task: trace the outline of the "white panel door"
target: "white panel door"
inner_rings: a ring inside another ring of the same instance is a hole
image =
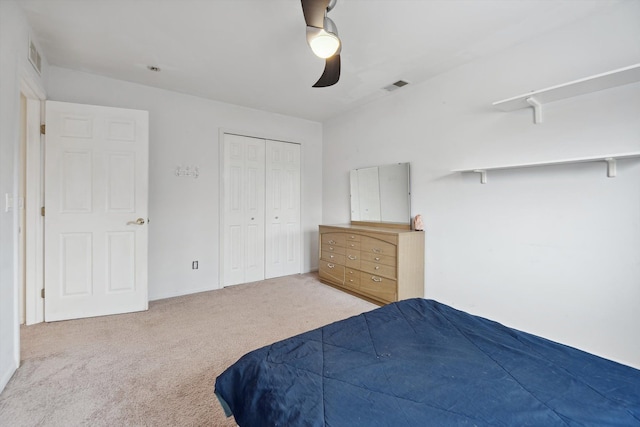
[[[291,143],[266,140],[266,254],[265,277],[270,278],[300,273],[300,243],[301,237],[300,214],[300,145]]]
[[[264,279],[264,243],[265,189],[264,185],[265,175],[265,140],[229,134],[224,134],[223,197],[224,208],[223,217],[223,286],[239,284]]]
[[[148,306],[147,261],[148,125],[148,112],[142,111],[47,101],[46,107],[45,180],[45,320],[50,321],[97,316],[145,310]]]

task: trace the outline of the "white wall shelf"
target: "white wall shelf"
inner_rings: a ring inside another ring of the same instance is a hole
[[[590,157],[582,157],[551,161],[537,162],[517,164],[503,165],[487,167],[481,167],[466,169],[453,170],[452,172],[457,172],[466,173],[470,172],[480,174],[480,181],[483,185],[487,183],[487,172],[494,170],[514,169],[521,168],[547,166],[578,163],[593,162],[605,162],[607,165],[607,177],[615,177],[617,172],[616,167],[616,160],[631,158],[636,158],[640,159],[640,151],[635,152],[622,153]]]
[[[529,107],[533,107],[534,111],[534,123],[542,123],[542,108],[544,104],[601,90],[632,83],[640,82],[640,64],[635,64],[630,66],[580,79],[566,83],[535,91],[499,101],[494,102],[492,105],[502,111],[511,111]]]

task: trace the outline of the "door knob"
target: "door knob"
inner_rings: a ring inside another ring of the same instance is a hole
[[[129,225],[143,225],[145,224],[145,220],[143,218],[139,218],[135,221],[130,221],[126,224]]]

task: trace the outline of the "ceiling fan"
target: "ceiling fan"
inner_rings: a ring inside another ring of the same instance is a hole
[[[325,87],[333,85],[338,82],[340,75],[340,62],[341,42],[338,36],[336,24],[331,19],[327,17],[327,13],[335,7],[337,0],[301,0],[303,12],[307,27],[306,33],[308,43],[315,55],[326,60],[324,72],[320,78],[312,87]]]

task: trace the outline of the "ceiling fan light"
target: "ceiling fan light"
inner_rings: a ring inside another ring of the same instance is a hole
[[[319,57],[324,59],[328,58],[332,56],[338,52],[341,43],[339,38],[334,34],[327,32],[323,29],[319,31],[319,33],[309,40],[309,44],[314,54]]]

